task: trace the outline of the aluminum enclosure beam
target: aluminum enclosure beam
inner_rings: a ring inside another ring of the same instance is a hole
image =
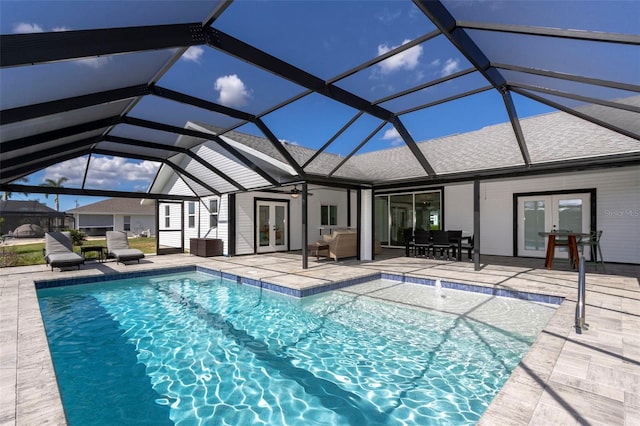
[[[204,30],[201,23],[190,23],[179,24],[133,27],[39,33],[1,35],[0,40],[0,68],[82,58],[142,51],[185,47],[205,44]]]

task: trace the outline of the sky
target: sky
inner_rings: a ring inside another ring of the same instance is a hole
[[[433,31],[435,27],[411,1],[242,1],[233,2],[216,21],[214,27],[285,61],[324,80],[329,80],[376,57]],[[202,21],[210,12],[215,2],[195,1],[19,1],[3,0],[0,4],[0,32],[4,34],[61,31]],[[0,70],[1,109],[143,83],[163,67],[177,50],[170,50],[89,58],[74,61]],[[470,63],[442,35],[335,82],[337,86],[397,113],[488,84],[478,73],[397,99],[384,101],[391,94],[470,68]],[[158,81],[157,85],[254,114],[262,114],[273,106],[302,93],[303,88],[207,46],[195,46],[188,49]],[[509,121],[502,99],[495,89],[424,110],[401,114],[401,119],[417,142],[478,129]],[[47,179],[67,178],[64,186],[115,190],[142,191],[147,189],[159,167],[158,163],[95,155],[73,159],[28,176],[28,185],[39,185]],[[324,96],[313,94],[261,117],[280,141],[318,149],[358,112]],[[562,16],[571,16],[578,28],[607,31],[607,27],[589,28],[588,15],[608,13],[607,2],[586,2],[591,10],[578,9],[573,2],[500,2],[470,1],[444,2],[464,19],[488,20],[497,19],[509,23],[532,25],[561,24]],[[147,95],[133,108],[131,116],[183,127],[187,120],[201,121],[222,127],[238,125],[235,119]],[[365,115],[331,145],[327,152],[346,156],[379,125],[380,120]],[[141,131],[133,126],[118,125],[111,135],[171,143],[177,138],[176,134]],[[360,152],[390,148],[403,143],[393,126],[385,125]],[[514,101],[519,118],[550,112],[554,109],[514,94]],[[101,200],[94,197],[59,196],[61,211]],[[617,2],[632,15],[628,22],[615,22],[617,32],[635,31],[632,2]],[[13,194],[13,199],[38,199],[53,208],[54,196]],[[245,125],[236,130],[259,135],[254,125]],[[111,106],[117,112],[124,104]],[[76,120],[87,121],[80,113]],[[5,137],[12,139],[10,128]],[[491,13],[502,8],[501,15]],[[572,67],[557,59],[562,66]]]

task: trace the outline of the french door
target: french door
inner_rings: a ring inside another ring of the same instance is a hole
[[[266,201],[256,201],[256,208],[256,252],[259,253],[279,251],[285,251],[289,249],[287,243],[288,239],[287,235],[288,203],[284,202]]]
[[[538,257],[544,258],[546,254],[547,238],[538,234],[540,232],[547,232],[553,230],[569,230],[575,232],[589,233],[591,226],[591,195],[587,193],[577,193],[573,194],[561,194],[530,196],[518,196],[517,210],[518,208],[517,222],[518,241],[517,254],[521,256]],[[555,257],[562,258],[568,258],[568,253],[566,247],[560,247],[556,249]],[[585,250],[584,255],[588,259],[590,255],[589,250]]]

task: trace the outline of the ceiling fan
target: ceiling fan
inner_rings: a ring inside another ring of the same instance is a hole
[[[302,192],[302,190],[298,189],[296,184],[294,186],[289,192],[292,198],[298,198]],[[307,192],[308,197],[309,196],[311,196],[314,194]]]

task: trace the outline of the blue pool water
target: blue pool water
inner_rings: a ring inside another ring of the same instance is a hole
[[[437,299],[438,310],[382,301],[346,289],[298,299],[195,272],[44,289],[37,292],[69,425],[209,425],[386,425],[473,424],[478,420],[553,312],[550,307],[515,300],[449,291],[444,299]],[[501,325],[506,310],[523,314],[522,306],[531,307],[533,317],[525,331]],[[372,295],[385,287],[384,283],[368,283],[360,290]],[[409,287],[426,300],[434,297],[432,288]],[[393,284],[387,284],[387,291],[394,291]]]

